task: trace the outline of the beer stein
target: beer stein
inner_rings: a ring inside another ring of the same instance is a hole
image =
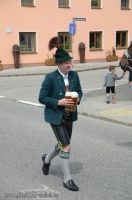
[[[66,99],[71,99],[71,92],[70,91],[66,91],[65,96]],[[65,106],[65,112],[69,113],[70,112],[72,111],[71,106]]]
[[[76,107],[78,99],[78,93],[76,92],[71,92],[71,97],[74,103],[74,104],[71,108],[72,112],[75,112],[76,111]]]

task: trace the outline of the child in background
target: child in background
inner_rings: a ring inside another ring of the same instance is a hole
[[[109,72],[110,73],[106,74],[104,84],[102,88],[104,88],[106,85],[106,103],[110,103],[110,90],[112,94],[112,103],[115,103],[115,81],[118,80],[122,79],[125,75],[125,72],[122,73],[122,76],[118,77],[116,73],[115,75],[115,66],[111,66],[113,65],[109,66]]]

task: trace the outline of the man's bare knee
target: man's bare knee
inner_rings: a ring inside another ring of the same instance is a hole
[[[70,143],[69,145],[63,146],[63,151],[65,152],[69,152],[70,150]]]

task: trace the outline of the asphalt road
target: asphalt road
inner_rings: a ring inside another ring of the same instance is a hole
[[[80,192],[72,192],[62,187],[62,173],[58,156],[52,162],[51,168],[49,176],[43,176],[41,169],[42,164],[41,157],[43,153],[48,153],[56,141],[49,124],[45,123],[43,119],[43,108],[41,108],[29,105],[21,104],[15,101],[4,99],[0,99],[0,123],[1,161],[1,176],[2,180],[1,185],[1,200],[5,199],[14,200],[15,198],[8,197],[3,196],[11,193],[18,194],[22,193],[23,194],[30,191],[34,192],[42,193],[45,186],[49,187],[49,190],[53,190],[60,193],[60,199],[67,200],[112,200],[132,200],[132,168],[131,170],[132,162],[132,135],[131,130],[129,127],[80,116],[78,121],[74,123],[73,135],[71,143],[72,144],[71,155],[71,165],[70,165],[72,177],[75,182],[80,188]],[[30,198],[20,198],[23,199],[32,199]]]
[[[43,75],[39,75],[37,76],[30,76],[6,77],[0,77],[0,94],[1,96],[5,96],[8,98],[12,99],[29,101],[31,102],[38,103],[38,95],[41,85],[42,82],[45,76]],[[86,94],[92,91],[97,91],[101,89],[104,82],[104,77],[107,72],[108,74],[108,69],[100,69],[102,70],[97,70],[89,71],[79,72],[79,75],[83,91],[84,94]],[[120,85],[127,84],[128,82],[128,73],[126,73],[126,76],[122,79],[118,81],[116,81],[116,85]],[[116,70],[117,75],[120,76],[121,76],[122,72],[119,67]],[[104,100],[105,98],[105,90],[104,92]]]
[[[132,138],[132,132],[130,127],[98,120],[79,115],[79,120],[74,123],[74,127],[72,140],[71,159],[71,171],[73,179],[80,189],[77,193],[66,190],[62,185],[62,173],[59,158],[55,158],[52,162],[51,168],[49,176],[44,176],[41,170],[42,164],[41,157],[43,153],[48,153],[56,141],[49,124],[45,123],[43,119],[43,108],[19,103],[16,101],[20,100],[29,101],[34,103],[38,103],[38,95],[41,83],[42,83],[44,76],[25,76],[21,77],[0,77],[0,96],[6,96],[6,99],[0,98],[0,118],[1,168],[1,184],[0,199],[3,200],[7,199],[12,200],[21,198],[27,200],[35,197],[36,192],[40,194],[53,190],[59,192],[61,200],[113,200],[132,200],[132,194],[131,190],[132,186]],[[79,73],[80,78],[84,94],[84,96],[89,96],[93,90],[98,93],[102,86],[104,79],[104,75],[109,71],[106,69]],[[116,85],[123,85],[127,83],[128,79],[128,74],[122,80],[117,81]],[[23,195],[30,193],[30,198],[19,197],[19,194]],[[117,68],[117,74],[120,75],[121,71]],[[14,197],[6,197],[14,194]],[[47,198],[35,198],[37,199],[45,199]],[[104,93],[104,100],[105,98],[105,91]]]

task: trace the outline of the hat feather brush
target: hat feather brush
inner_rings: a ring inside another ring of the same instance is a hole
[[[60,37],[54,36],[56,37],[51,38],[48,45],[48,49],[51,50],[56,47],[57,48],[61,47],[61,41]]]

